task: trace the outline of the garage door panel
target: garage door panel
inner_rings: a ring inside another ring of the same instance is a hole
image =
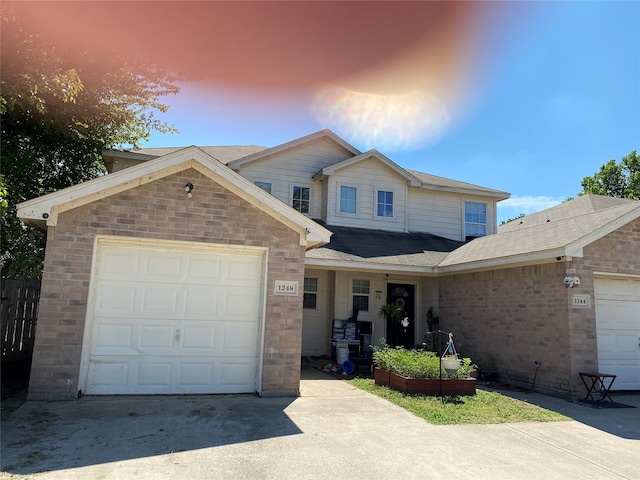
[[[221,376],[220,383],[225,386],[232,386],[241,387],[255,380],[255,373],[248,362],[240,362],[236,360],[224,360],[220,362]]]
[[[102,255],[100,258],[100,276],[106,280],[113,279],[121,279],[123,276],[128,275],[132,276],[137,275],[140,269],[140,255],[134,251],[115,251],[111,250],[108,255]]]
[[[612,390],[638,390],[637,386],[640,382],[640,374],[636,362],[632,360],[624,361],[617,360],[611,361],[604,360],[599,363],[599,367],[603,373],[611,373],[615,372],[617,376],[613,383]]]
[[[185,350],[198,350],[202,349],[209,350],[213,349],[215,345],[216,332],[217,328],[210,326],[190,326],[184,328],[182,340],[182,348]]]
[[[159,315],[164,317],[173,316],[179,311],[179,292],[175,288],[168,285],[147,285],[141,288],[138,294],[142,296],[141,307],[142,311],[148,314]]]
[[[205,251],[147,248],[140,246],[106,245],[98,249],[98,269],[94,279],[95,305],[93,310],[91,336],[86,347],[90,350],[88,354],[86,392],[92,394],[244,393],[256,391],[257,381],[261,302],[263,283],[264,255],[225,253],[220,250]]]
[[[617,377],[612,388],[615,390],[640,389],[640,312],[640,279],[621,277],[595,278],[595,305],[597,332],[598,354],[598,367],[601,372],[615,374]]]
[[[217,288],[213,286],[193,285],[184,288],[184,314],[190,317],[196,316],[204,316],[204,318],[210,318],[212,313],[216,311],[216,306],[219,302],[219,292]]]
[[[137,362],[137,368],[132,371],[137,375],[133,380],[133,385],[138,385],[143,387],[160,387],[160,390],[167,388],[171,386],[172,372],[172,362],[162,361],[156,361],[154,362],[141,360]]]
[[[96,325],[97,332],[95,339],[95,347],[107,349],[113,348],[119,350],[125,347],[130,348],[133,344],[133,327],[130,325],[118,325],[109,324],[105,325]]]
[[[162,326],[160,325],[149,325],[139,328],[139,353],[151,352],[155,349],[173,349],[177,333],[176,332],[176,328],[171,325]]]
[[[241,355],[248,355],[250,351],[255,351],[257,340],[257,330],[251,324],[239,325],[226,325],[223,330],[221,350],[224,355],[232,355],[236,356]]]
[[[97,359],[92,363],[89,373],[88,386],[93,390],[103,390],[98,393],[112,393],[117,390],[124,389],[128,383],[129,371],[131,367],[130,363],[124,357],[123,361],[117,362],[102,362]]]
[[[174,251],[172,255],[162,254],[147,254],[144,266],[145,267],[141,273],[141,277],[146,277],[148,280],[161,282],[164,281],[175,282],[175,279],[181,275],[181,266],[182,262],[180,257]]]
[[[209,258],[205,256],[200,256],[197,258],[189,259],[186,264],[186,272],[189,277],[195,279],[203,279],[208,280],[212,278],[221,278],[221,259]]]
[[[135,311],[136,290],[133,288],[113,283],[104,282],[96,292],[96,313],[103,315],[108,315],[112,313],[120,314],[122,312],[131,312]]]

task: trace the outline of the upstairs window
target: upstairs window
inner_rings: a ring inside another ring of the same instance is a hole
[[[393,192],[380,190],[377,193],[377,217],[393,218]]]
[[[256,181],[254,184],[268,193],[271,194],[271,190],[272,184],[268,182]]]
[[[304,214],[309,214],[310,208],[310,188],[306,187],[298,186],[293,186],[293,192],[292,207],[300,212]]]
[[[369,311],[370,282],[369,280],[359,279],[353,279],[352,286],[352,299],[353,297],[352,306],[353,310],[362,311]]]
[[[357,191],[355,187],[341,186],[340,189],[340,213],[352,214],[356,214],[356,205]]]
[[[303,309],[317,309],[317,304],[318,279],[316,278],[304,278]]]
[[[465,238],[472,238],[485,236],[487,229],[487,207],[485,203],[465,202]]]

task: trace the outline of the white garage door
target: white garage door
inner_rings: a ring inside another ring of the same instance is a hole
[[[198,393],[242,393],[258,391],[258,369],[264,259],[264,250],[223,250],[177,243],[169,244],[118,245],[103,243],[98,245],[92,288],[94,297],[83,348],[83,368],[86,394],[175,394]]]
[[[599,372],[617,374],[612,390],[635,390],[640,389],[640,278],[614,277],[603,278],[597,277],[595,281],[595,299],[598,347]]]

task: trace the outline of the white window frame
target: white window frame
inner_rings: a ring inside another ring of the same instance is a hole
[[[304,277],[303,284],[303,309],[308,310],[317,310],[318,294],[318,289],[319,281],[318,277]],[[315,301],[313,307],[304,307],[304,296],[305,294],[315,295]],[[311,290],[307,288],[308,286],[307,280],[315,280],[315,290]]]
[[[310,216],[312,211],[312,206],[311,204],[313,196],[313,192],[312,185],[299,182],[291,182],[290,185],[290,196],[289,200],[290,202],[290,206],[304,215]],[[294,207],[294,190],[296,187],[303,188],[307,188],[309,191],[309,201],[308,199],[309,205],[308,212],[302,212]]]
[[[370,278],[362,277],[351,277],[350,280],[350,305],[353,309],[353,300],[355,296],[364,297],[366,296],[368,298],[367,302],[368,306],[368,310],[359,310],[362,311],[370,312],[372,304],[371,303],[372,298],[371,295],[373,282]],[[364,294],[360,292],[354,292],[355,286],[355,281],[364,282],[364,281],[368,282],[368,293]]]
[[[470,200],[463,200],[463,238],[465,239],[471,237],[478,237],[487,236],[488,228],[487,217],[488,219],[488,204],[485,202],[481,202]],[[480,205],[484,205],[485,209],[484,216],[484,223],[478,222],[467,221],[467,204]],[[484,226],[484,235],[467,235],[467,225],[474,226]]]
[[[345,216],[352,217],[358,215],[358,187],[350,185],[344,184],[337,184],[338,191],[337,206],[337,210],[336,214],[341,216]],[[344,212],[341,210],[342,202],[342,187],[352,189],[355,191],[355,212]]]
[[[386,188],[375,188],[374,199],[373,212],[373,216],[375,220],[384,221],[394,221],[396,217],[396,211],[397,193],[395,190]],[[378,216],[378,198],[379,192],[387,192],[392,194],[393,198],[392,209],[393,209],[392,216]]]

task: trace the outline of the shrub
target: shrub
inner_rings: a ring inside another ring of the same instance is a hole
[[[440,358],[433,352],[425,350],[408,350],[401,347],[392,348],[387,345],[383,345],[380,347],[374,347],[373,362],[376,367],[396,373],[405,377],[414,378],[427,378],[436,379],[440,378]],[[473,364],[470,358],[464,358],[460,368],[453,374],[448,374],[442,366],[442,378],[468,378],[471,372],[478,368]]]

